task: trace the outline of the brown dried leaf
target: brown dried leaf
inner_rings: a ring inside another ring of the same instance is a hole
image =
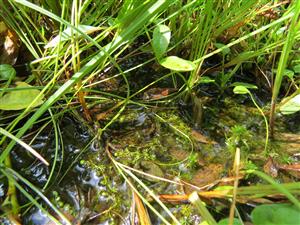
[[[192,130],[191,134],[193,139],[199,142],[207,144],[216,144],[218,143],[214,141],[209,139],[209,138],[205,136],[199,132],[195,130]]]
[[[151,225],[151,222],[147,211],[138,195],[134,192],[133,195],[134,193],[134,199],[136,206],[137,212],[139,219],[140,224],[143,225]]]
[[[3,26],[3,22],[1,22],[0,35],[0,64],[7,64],[14,65],[17,60],[20,45],[18,36],[17,35],[15,32],[7,28],[6,30],[4,24]]]
[[[154,88],[147,90],[143,95],[143,100],[156,100],[167,97],[168,95],[177,90],[178,89],[172,88]]]
[[[278,176],[278,168],[277,166],[271,157],[269,157],[266,163],[263,168],[265,173],[275,178],[276,177]]]
[[[200,188],[212,184],[214,185],[220,181],[221,175],[224,170],[224,166],[220,164],[209,164],[202,169],[197,171],[190,182],[191,183]],[[185,186],[185,192],[187,193],[191,193],[189,192],[194,191],[194,188],[192,188],[189,186]]]
[[[280,169],[285,170],[295,171],[300,172],[300,163],[296,163],[294,164],[280,165],[279,166]]]

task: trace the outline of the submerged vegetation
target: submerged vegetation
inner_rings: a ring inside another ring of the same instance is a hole
[[[299,162],[300,136],[299,118],[300,104],[299,82],[300,66],[299,50],[300,28],[300,1],[234,0],[230,1],[218,0],[152,0],[141,1],[89,0],[30,1],[22,0],[0,0],[0,180],[1,224],[144,224],[255,224],[296,224],[299,218],[300,204]]]

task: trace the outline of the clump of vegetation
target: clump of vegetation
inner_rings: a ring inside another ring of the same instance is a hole
[[[52,1],[0,0],[0,129],[0,179],[1,223],[44,224],[97,224],[101,223],[120,224],[125,222],[147,224],[196,224],[241,224],[248,221],[257,224],[273,222],[294,223],[300,210],[297,155],[294,150],[299,148],[299,129],[290,131],[289,124],[295,124],[300,110],[299,93],[299,73],[300,1],[235,0],[231,1],[164,0],[150,1],[115,0],[101,1]],[[288,160],[276,160],[276,155],[285,156]]]

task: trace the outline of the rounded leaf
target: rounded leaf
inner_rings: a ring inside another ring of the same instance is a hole
[[[161,58],[166,52],[170,41],[171,36],[171,32],[169,27],[165,25],[159,25],[154,29],[153,33],[152,46],[155,54],[157,58]]]
[[[28,106],[35,107],[41,105],[43,102],[43,96],[41,96],[33,103],[35,99],[40,93],[40,91],[36,89],[24,89],[22,88],[31,88],[32,86],[24,82],[16,82],[17,86],[16,89],[20,88],[24,90],[17,90],[9,92],[1,97],[0,100],[0,110],[19,110],[27,108]]]
[[[161,60],[160,63],[162,66],[171,70],[178,71],[183,71],[181,72],[187,71],[191,71],[195,69],[196,68],[195,64],[191,61],[186,60],[178,57],[176,56],[170,56]]]
[[[289,100],[284,104],[280,107],[280,109],[281,113],[285,115],[292,114],[300,110],[300,94],[297,95]]]
[[[218,225],[228,225],[229,223],[229,218],[227,218],[220,220],[218,223]],[[242,225],[242,223],[238,220],[240,219],[234,218],[233,221],[233,225]]]
[[[7,64],[1,64],[0,67],[0,80],[12,80],[14,79],[16,75],[16,71],[15,70],[11,65]]]
[[[234,93],[237,94],[248,94],[249,92],[249,90],[244,86],[236,86],[233,90]]]
[[[253,210],[251,214],[252,218],[252,221],[254,225],[266,224],[268,225],[291,224],[299,224],[299,211],[295,206],[288,204],[273,204],[271,205],[262,205],[258,206]]]
[[[243,82],[235,82],[230,85],[231,86],[242,86],[248,89],[258,89],[256,85],[251,84]]]

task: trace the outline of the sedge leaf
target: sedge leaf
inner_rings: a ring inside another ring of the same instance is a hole
[[[221,43],[214,43],[215,47],[219,49],[224,48],[222,50],[222,54],[225,55],[229,54],[230,52],[230,48],[226,47],[227,46]]]
[[[43,47],[45,48],[49,48],[56,47],[60,41],[61,42],[66,41],[71,39],[71,35],[77,35],[78,37],[82,36],[77,30],[70,28],[72,27],[67,27],[61,34],[61,37],[58,35],[49,42],[48,43],[48,44]],[[99,30],[103,28],[97,27],[96,27],[85,25],[79,25],[77,28],[84,33],[89,34]]]

